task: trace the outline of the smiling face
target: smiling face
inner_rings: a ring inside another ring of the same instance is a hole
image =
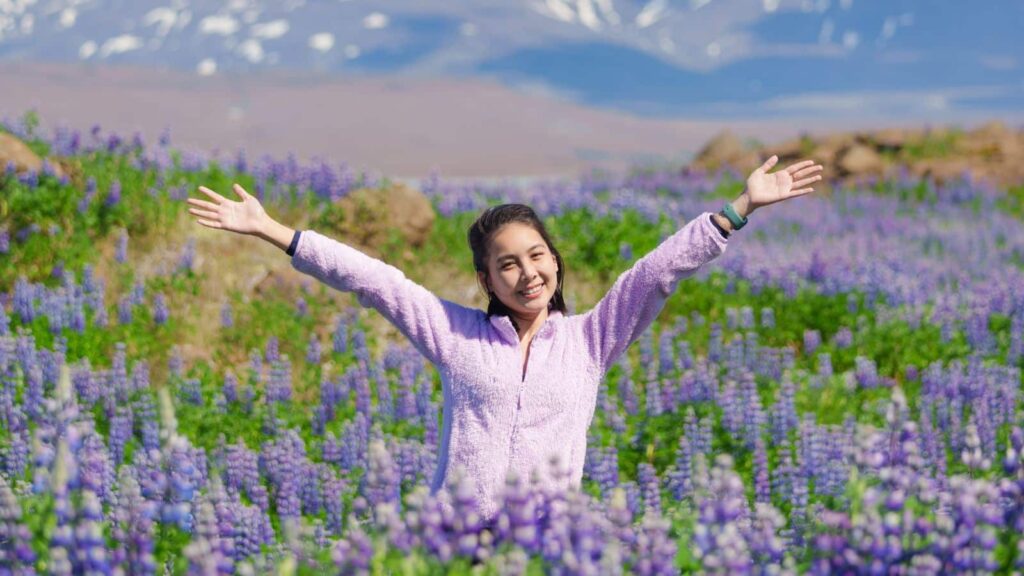
[[[515,222],[505,225],[492,235],[487,252],[487,273],[478,272],[481,283],[490,291],[516,316],[522,319],[533,319],[540,313],[546,313],[549,304],[558,286],[558,267],[556,258],[539,232],[529,225]]]

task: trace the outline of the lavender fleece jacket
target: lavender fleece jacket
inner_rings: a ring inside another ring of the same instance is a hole
[[[292,261],[293,267],[339,290],[355,293],[361,305],[376,309],[395,325],[438,370],[441,376],[443,395],[443,420],[437,466],[430,488],[433,493],[446,486],[460,466],[475,486],[477,501],[486,520],[497,514],[497,499],[510,471],[527,480],[535,469],[548,481],[579,489],[583,472],[587,432],[595,410],[598,388],[605,373],[622,353],[652,323],[679,282],[724,252],[727,242],[706,213],[688,223],[625,271],[593,309],[583,314],[566,316],[554,310],[533,339],[524,378],[517,334],[508,316],[495,316],[442,299],[404,276],[400,270],[342,243],[312,231],[302,231]],[[566,473],[547,477],[549,462],[554,455]]]

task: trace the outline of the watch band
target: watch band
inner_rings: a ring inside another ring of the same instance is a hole
[[[734,230],[740,230],[748,221],[747,217],[741,218],[730,203],[728,203],[723,207],[722,212],[732,225]]]

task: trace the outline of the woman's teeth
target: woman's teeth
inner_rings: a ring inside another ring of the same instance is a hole
[[[521,291],[523,292],[521,293],[527,296],[530,296],[538,294],[542,289],[544,285],[540,285],[533,289]]]

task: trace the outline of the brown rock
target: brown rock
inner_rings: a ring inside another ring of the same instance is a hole
[[[871,138],[877,147],[884,149],[893,150],[897,150],[905,145],[907,141],[911,139],[913,131],[901,128],[890,128],[880,130],[874,133]]]
[[[420,192],[401,184],[395,184],[388,188],[355,190],[336,202],[331,211],[332,221],[325,223],[335,230],[345,240],[371,253],[379,254],[379,247],[390,239],[393,233],[397,233],[402,241],[408,246],[419,247],[423,245],[431,232],[435,216],[432,206],[428,198]]]
[[[976,136],[992,140],[1000,140],[1012,134],[1005,124],[1001,121],[990,121],[970,133]]]
[[[727,165],[732,165],[735,161],[749,152],[739,137],[730,131],[726,130],[713,137],[696,156],[694,164],[704,168],[715,169]]]
[[[883,167],[883,163],[879,154],[871,147],[861,144],[850,146],[839,155],[837,165],[841,173],[845,175],[866,175],[881,174]]]
[[[21,140],[10,134],[0,132],[0,171],[4,170],[9,163],[13,162],[16,171],[20,173],[30,171],[40,172],[42,168],[43,160],[36,154]],[[63,176],[63,171],[59,164],[50,159],[49,163],[58,177]]]

